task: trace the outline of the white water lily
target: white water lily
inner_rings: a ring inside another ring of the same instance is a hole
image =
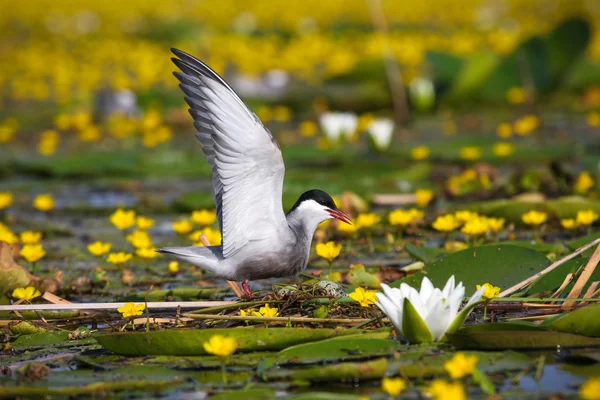
[[[340,139],[343,134],[347,139],[351,138],[357,127],[358,119],[356,114],[348,112],[328,112],[321,115],[319,120],[322,128],[330,142],[335,143]]]
[[[391,144],[394,127],[393,121],[389,119],[376,119],[371,122],[368,128],[368,132],[370,137],[371,138],[376,149],[380,151],[387,150]]]
[[[400,284],[400,288],[392,288],[385,284],[381,284],[384,293],[376,293],[378,300],[377,305],[389,318],[399,335],[403,336],[411,343],[418,343],[442,340],[446,333],[453,333],[460,328],[474,307],[481,300],[483,292],[482,287],[472,295],[467,304],[459,313],[459,309],[466,290],[461,282],[455,286],[455,277],[451,276],[443,289],[435,288],[432,283],[427,277],[423,278],[419,292],[414,288],[405,283]]]

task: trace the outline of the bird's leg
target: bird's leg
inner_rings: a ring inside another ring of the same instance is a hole
[[[246,280],[247,281],[243,281],[241,286],[245,293],[250,297],[252,296],[252,292],[250,290],[248,286],[248,281]]]

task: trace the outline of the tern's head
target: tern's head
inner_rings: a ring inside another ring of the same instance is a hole
[[[315,228],[321,222],[325,220],[334,218],[346,223],[351,223],[350,217],[338,208],[330,195],[320,190],[314,189],[302,194],[298,200],[289,212],[287,216],[292,216],[309,226],[314,225]]]

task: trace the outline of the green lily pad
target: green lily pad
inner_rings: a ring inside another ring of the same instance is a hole
[[[558,267],[552,271],[536,279],[527,290],[527,295],[534,295],[540,293],[553,291],[559,288],[568,274],[570,273],[574,273],[587,263],[587,259],[579,257],[568,261]],[[586,286],[588,286],[592,281],[600,279],[600,271],[593,271],[596,278],[592,277]],[[574,283],[572,281],[565,289],[562,293],[568,293]]]
[[[378,359],[362,362],[349,362],[312,366],[301,368],[284,368],[270,369],[264,373],[263,378],[269,380],[302,380],[314,382],[337,381],[351,379],[359,379],[363,380],[372,379],[379,379],[385,374],[388,366],[388,362],[386,358],[378,358]]]
[[[600,337],[600,304],[592,304],[564,314],[552,320],[546,327],[551,330],[555,331],[573,333],[579,334],[592,337]]]
[[[476,285],[488,282],[505,289],[542,270],[550,264],[550,260],[542,254],[533,250],[516,246],[500,244],[498,245],[486,245],[467,249],[448,255],[425,266],[424,272],[419,272],[412,276],[393,282],[391,286],[397,287],[403,282],[418,288],[424,276],[428,277],[433,283],[435,287],[443,287],[450,276],[454,275],[457,282],[463,282],[468,296],[474,293],[476,289]]]
[[[135,293],[128,296],[123,301],[166,301],[167,299],[178,300],[184,300],[205,299],[209,298],[217,292],[218,288],[174,288],[176,289],[164,290],[154,290],[148,294],[144,293]]]
[[[236,338],[239,352],[278,350],[297,344],[321,340],[335,336],[356,334],[362,331],[354,329],[329,329],[321,328],[317,329],[301,328],[245,328],[231,329],[223,328],[221,329],[179,329],[145,332],[121,332],[109,333],[96,336],[98,343],[107,349],[116,353],[129,356],[156,355],[200,355],[207,354],[202,345],[214,335],[221,335]]]

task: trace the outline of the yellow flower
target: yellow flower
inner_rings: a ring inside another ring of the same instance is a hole
[[[399,209],[393,211],[389,214],[388,219],[391,225],[396,226],[406,226],[411,224],[417,220],[424,217],[424,212],[413,208],[409,210]]]
[[[472,161],[478,160],[481,156],[481,151],[479,147],[475,146],[466,146],[460,149],[460,157],[465,160]]]
[[[415,193],[416,197],[416,201],[417,205],[421,207],[425,207],[430,203],[434,196],[433,192],[431,190],[425,189],[417,189]]]
[[[488,283],[483,284],[484,290],[482,297],[487,301],[491,300],[499,295],[501,288]],[[476,285],[476,289],[479,290],[482,286],[483,285]]]
[[[22,243],[27,244],[33,244],[37,243],[41,240],[42,236],[42,232],[27,231],[25,231],[20,234],[20,239]]]
[[[136,221],[135,216],[135,210],[124,210],[119,207],[110,217],[110,221],[117,229],[121,230],[125,230],[135,225]]]
[[[3,241],[11,245],[17,243],[19,239],[14,233],[7,229],[3,229],[1,230],[0,231],[0,241]]]
[[[273,118],[275,121],[282,122],[289,122],[292,117],[292,112],[290,108],[285,106],[276,106],[273,110]]]
[[[392,378],[384,377],[381,382],[381,389],[385,392],[392,397],[396,397],[405,389],[407,385],[405,381],[401,378]]]
[[[29,262],[33,263],[44,257],[46,253],[41,244],[25,244],[19,254],[23,257]]]
[[[513,132],[512,129],[512,124],[508,122],[503,122],[498,125],[496,129],[497,136],[503,139],[507,139],[511,137]]]
[[[499,142],[494,144],[493,148],[493,152],[496,156],[500,158],[509,156],[510,155],[514,152],[514,147],[511,143],[507,142]]]
[[[506,94],[506,98],[509,103],[517,105],[518,104],[522,104],[526,101],[527,97],[526,92],[522,87],[513,87],[508,90]]]
[[[484,217],[478,217],[468,221],[460,231],[466,234],[475,237],[483,235],[488,232],[490,228],[486,218]]]
[[[53,123],[56,128],[63,131],[69,129],[71,125],[71,117],[67,114],[65,113],[61,113],[56,115],[53,119]]]
[[[10,192],[0,192],[0,210],[4,209],[12,205],[13,199],[13,194]]]
[[[168,271],[171,273],[177,273],[179,270],[179,263],[176,261],[171,261],[168,265]]]
[[[158,254],[154,248],[140,248],[136,250],[136,255],[141,258],[145,260],[151,260],[157,257],[159,255]]]
[[[128,302],[130,303],[127,303],[123,306],[118,308],[117,311],[121,313],[123,317],[124,318],[128,318],[137,316],[142,315],[144,310],[146,309],[145,304],[137,304],[137,305],[132,302]]]
[[[205,228],[194,232],[190,234],[189,238],[194,241],[198,241],[198,242],[193,245],[198,246],[205,246],[200,240],[200,235],[205,234],[208,240],[211,245],[219,245],[222,240],[221,232],[217,229],[213,229],[209,227]]]
[[[219,357],[226,357],[234,353],[237,348],[236,339],[220,335],[212,335],[208,342],[203,343],[204,350],[208,353],[215,355]]]
[[[299,125],[301,135],[305,137],[312,137],[316,135],[318,129],[316,123],[312,121],[304,121]]]
[[[580,397],[584,400],[600,400],[600,377],[592,377],[587,380],[580,386],[579,393]]]
[[[459,210],[454,213],[455,218],[460,222],[464,224],[465,223],[471,220],[479,217],[478,213],[468,210]]]
[[[152,242],[150,237],[146,231],[136,230],[126,236],[126,239],[134,248],[139,249],[152,247]]]
[[[94,125],[90,125],[90,126],[85,127],[78,131],[78,135],[80,140],[84,142],[94,142],[99,141],[102,137],[102,133],[99,127]]]
[[[357,228],[357,229],[368,228],[370,228],[375,225],[381,221],[381,217],[374,213],[362,213],[357,216],[355,223]]]
[[[532,132],[539,127],[539,122],[540,124],[539,118],[535,115],[530,114],[516,120],[514,124],[514,132],[518,135],[523,136],[527,136]]]
[[[573,218],[569,218],[567,219],[561,219],[560,221],[561,225],[564,229],[571,230],[575,229],[577,227],[577,223],[575,219]]]
[[[45,212],[49,211],[53,209],[55,205],[52,195],[48,194],[41,194],[43,195],[39,195],[34,199],[33,203],[33,207],[43,212]]]
[[[204,210],[200,210],[198,211],[194,211],[191,216],[191,220],[195,223],[201,226],[207,226],[213,224],[216,220],[216,213],[213,211]]]
[[[17,288],[13,290],[12,297],[18,299],[24,299],[28,301],[30,301],[35,298],[40,296],[41,295],[40,291],[35,288],[36,287],[29,286],[25,288]]]
[[[487,218],[487,222],[492,231],[497,232],[503,229],[505,223],[505,219],[503,218]]]
[[[584,194],[588,192],[594,185],[594,180],[589,172],[583,170],[577,178],[574,185],[574,188],[577,193]]]
[[[173,222],[172,227],[174,231],[178,234],[182,236],[188,234],[193,228],[193,227],[192,223],[188,220],[181,220],[179,221]]]
[[[589,126],[592,127],[600,127],[600,112],[594,111],[590,112],[586,115],[586,120]]]
[[[456,229],[460,226],[460,222],[456,219],[454,215],[449,214],[442,216],[438,216],[432,225],[435,230],[443,232],[450,232]]]
[[[377,300],[376,296],[375,291],[371,290],[366,290],[361,287],[357,287],[353,292],[349,294],[349,297],[353,299],[359,303],[362,307],[366,307],[370,306],[373,302]]]
[[[586,225],[584,226],[592,225],[599,217],[599,215],[592,210],[579,210],[577,213],[576,217],[576,221],[578,225]]]
[[[107,258],[107,262],[118,266],[122,266],[132,258],[132,254],[124,252],[118,252],[116,253],[110,253]]]
[[[154,220],[153,219],[142,216],[138,216],[136,219],[136,224],[139,230],[146,230],[151,228],[154,224]]]
[[[358,228],[356,224],[348,224],[340,222],[338,222],[337,225],[337,230],[343,232],[347,234],[352,234],[357,231]]]
[[[97,242],[92,243],[87,246],[89,252],[94,255],[97,256],[101,256],[109,252],[111,248],[111,244],[99,241],[95,241]]]
[[[444,368],[448,373],[452,379],[458,379],[472,374],[475,368],[478,361],[478,357],[474,355],[468,355],[462,352],[456,352],[452,358],[444,363]]]
[[[271,317],[275,317],[278,316],[278,308],[271,308],[268,304],[264,305],[266,306],[260,307],[258,312],[254,311],[251,313],[255,316]]]
[[[453,382],[449,383],[442,379],[435,379],[429,386],[425,391],[425,392],[435,400],[466,400],[467,398],[463,385],[458,381]]]
[[[338,257],[340,253],[342,248],[342,244],[336,244],[334,241],[330,241],[326,243],[318,243],[316,246],[316,252],[319,256],[324,258],[330,262],[331,262]]]
[[[60,139],[60,135],[56,131],[52,130],[47,130],[40,135],[40,140],[38,144],[38,152],[45,156],[49,156],[55,153],[58,144]]]
[[[417,146],[411,150],[411,158],[414,160],[424,160],[428,158],[430,153],[429,148],[426,146]]]
[[[545,212],[535,211],[537,210],[532,210],[522,215],[522,221],[526,224],[532,226],[537,226],[546,222],[547,218],[547,214]]]

